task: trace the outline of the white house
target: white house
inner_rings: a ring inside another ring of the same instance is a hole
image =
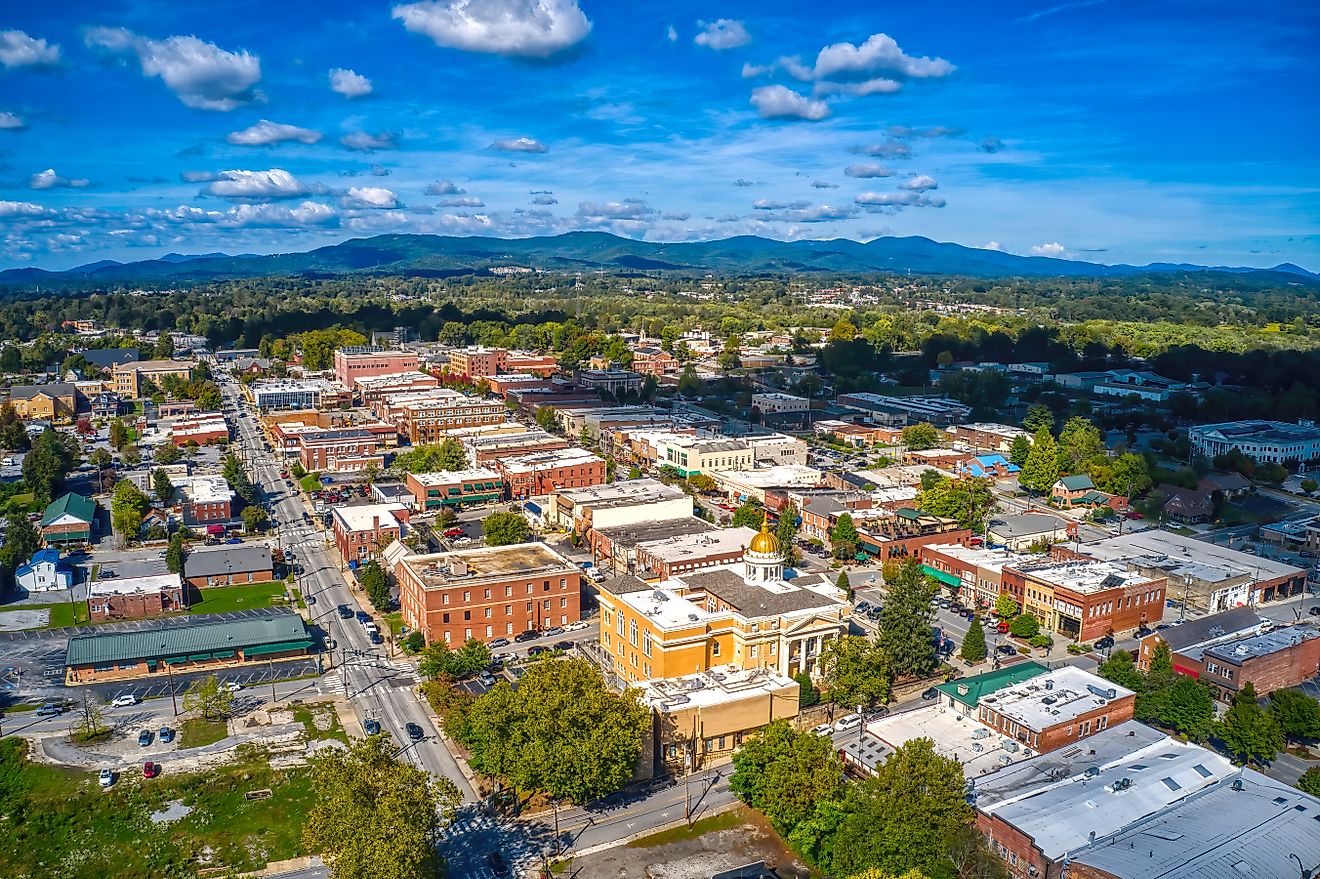
[[[40,550],[34,554],[27,564],[18,567],[15,572],[15,580],[18,588],[27,593],[57,591],[71,588],[73,581],[72,571],[65,565],[61,564],[59,550],[49,548]]]

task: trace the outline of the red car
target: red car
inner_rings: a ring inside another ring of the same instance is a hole
[[[150,761],[146,761],[143,766],[143,777],[149,779],[157,777],[160,773],[161,769],[160,765]]]
[[[465,533],[463,529],[458,527],[454,527],[445,530],[443,533],[445,537],[450,537],[450,538],[462,536]]]
[[[1005,621],[1002,621],[997,624],[996,629],[999,634],[1006,634],[1009,630],[1009,623]]]

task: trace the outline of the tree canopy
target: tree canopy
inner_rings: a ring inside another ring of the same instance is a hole
[[[781,835],[786,835],[815,812],[817,803],[838,797],[842,789],[842,769],[829,738],[794,729],[783,719],[773,722],[743,744],[733,755],[734,772],[730,779],[730,789],[745,802],[763,813]]]
[[[527,542],[531,536],[531,529],[525,517],[519,513],[510,511],[499,511],[491,514],[482,520],[483,535],[488,546],[501,546]]]
[[[877,642],[889,659],[892,674],[918,677],[929,673],[935,668],[936,662],[932,625],[934,619],[930,604],[935,591],[915,560],[909,559],[902,564],[898,576],[889,583],[888,595],[881,612]]]
[[[850,709],[858,705],[868,709],[888,701],[890,689],[890,670],[887,656],[877,645],[865,637],[849,635],[825,641],[819,658],[821,679],[832,702]]]

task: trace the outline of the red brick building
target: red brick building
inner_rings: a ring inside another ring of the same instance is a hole
[[[182,447],[191,441],[199,445],[228,441],[230,437],[229,428],[223,414],[219,412],[207,412],[177,419],[170,428],[170,440],[176,446]]]
[[[222,475],[195,475],[174,480],[177,501],[181,509],[184,525],[202,530],[227,527],[237,521],[234,512],[234,493]]]
[[[508,638],[527,630],[544,630],[580,620],[582,570],[545,543],[529,543],[425,555],[403,555],[389,560],[398,585],[404,623],[422,632],[428,642],[440,640],[455,646],[473,638],[487,642],[497,638]]]
[[[673,355],[657,347],[640,347],[633,352],[632,370],[640,374],[658,376],[677,371],[679,367],[679,363]]]
[[[977,706],[977,720],[1039,754],[1053,751],[1133,718],[1136,694],[1098,676],[1072,666],[1064,666],[1048,673],[981,698]]]
[[[447,506],[456,507],[468,504],[492,503],[504,498],[504,480],[498,472],[488,469],[469,469],[469,470],[414,474],[407,474],[405,485],[414,497],[414,509],[420,512],[430,512]]]
[[[396,350],[384,350],[367,347],[337,349],[334,356],[335,374],[338,382],[347,388],[353,389],[358,378],[414,371],[418,371],[418,357],[416,353]]]
[[[912,509],[900,509],[896,511],[881,511],[886,515],[854,519],[859,535],[859,549],[882,562],[891,559],[916,558],[921,547],[931,544],[967,544],[972,536],[971,531],[961,527],[955,519],[927,515]]]
[[[370,430],[358,428],[327,430],[323,429],[302,431],[296,434],[300,464],[309,472],[348,472],[364,470],[373,463],[379,468],[383,468],[384,462],[380,449],[380,438]]]
[[[559,371],[559,366],[555,357],[545,354],[512,351],[507,353],[500,368],[510,373],[527,373],[542,377],[550,377]]]
[[[604,484],[606,480],[606,464],[603,459],[583,449],[571,448],[565,450],[535,453],[491,462],[503,474],[511,498],[518,499],[547,494],[565,488],[581,488]]]
[[[1202,680],[1209,684],[1217,700],[1228,704],[1247,682],[1251,682],[1260,698],[1276,690],[1296,686],[1315,677],[1320,671],[1320,632],[1308,625],[1295,625],[1218,640],[1208,644],[1193,645],[1171,652],[1175,672]],[[1155,636],[1148,636],[1153,644]]]
[[[364,563],[378,556],[380,550],[401,536],[404,527],[409,519],[409,510],[405,505],[397,503],[335,507],[332,516],[332,529],[337,550],[343,563]]]
[[[1051,559],[1002,569],[1002,590],[1012,596],[1024,612],[1035,615],[1045,631],[1080,641],[1092,641],[1107,634],[1133,630],[1144,624],[1153,625],[1162,619],[1165,605],[1166,578],[1145,575],[1115,563],[1077,560],[1061,561]]]
[[[91,621],[101,621],[148,618],[181,609],[183,605],[182,583],[178,574],[156,575],[110,580],[99,580],[89,583],[88,608]]]
[[[500,348],[488,348],[478,346],[450,352],[448,371],[452,375],[470,378],[494,375],[498,373],[507,361],[508,350]]]

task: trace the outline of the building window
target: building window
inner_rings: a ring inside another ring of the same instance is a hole
[[[505,588],[505,593],[506,597],[511,597],[512,593],[512,586],[508,584]]]
[[[463,599],[464,603],[469,603],[471,600],[471,592],[465,590],[463,593]]]
[[[450,604],[450,596],[447,592],[442,595],[442,604],[446,605]]]
[[[644,633],[643,640],[643,654],[648,657],[652,656],[652,639],[649,631]]]
[[[492,596],[491,589],[488,588],[484,590],[484,597],[489,600]]]
[[[616,627],[617,634],[621,637],[624,635],[624,616],[620,610],[617,614]]]
[[[490,619],[492,616],[492,608],[486,607],[484,611],[484,615],[486,619]]]
[[[638,630],[636,620],[629,620],[629,641],[632,646],[637,646],[638,642]]]
[[[445,612],[442,616],[442,622],[445,624],[449,624],[450,620],[450,614]]]
[[[712,641],[712,656],[718,657],[720,654],[720,643],[717,641]]]

